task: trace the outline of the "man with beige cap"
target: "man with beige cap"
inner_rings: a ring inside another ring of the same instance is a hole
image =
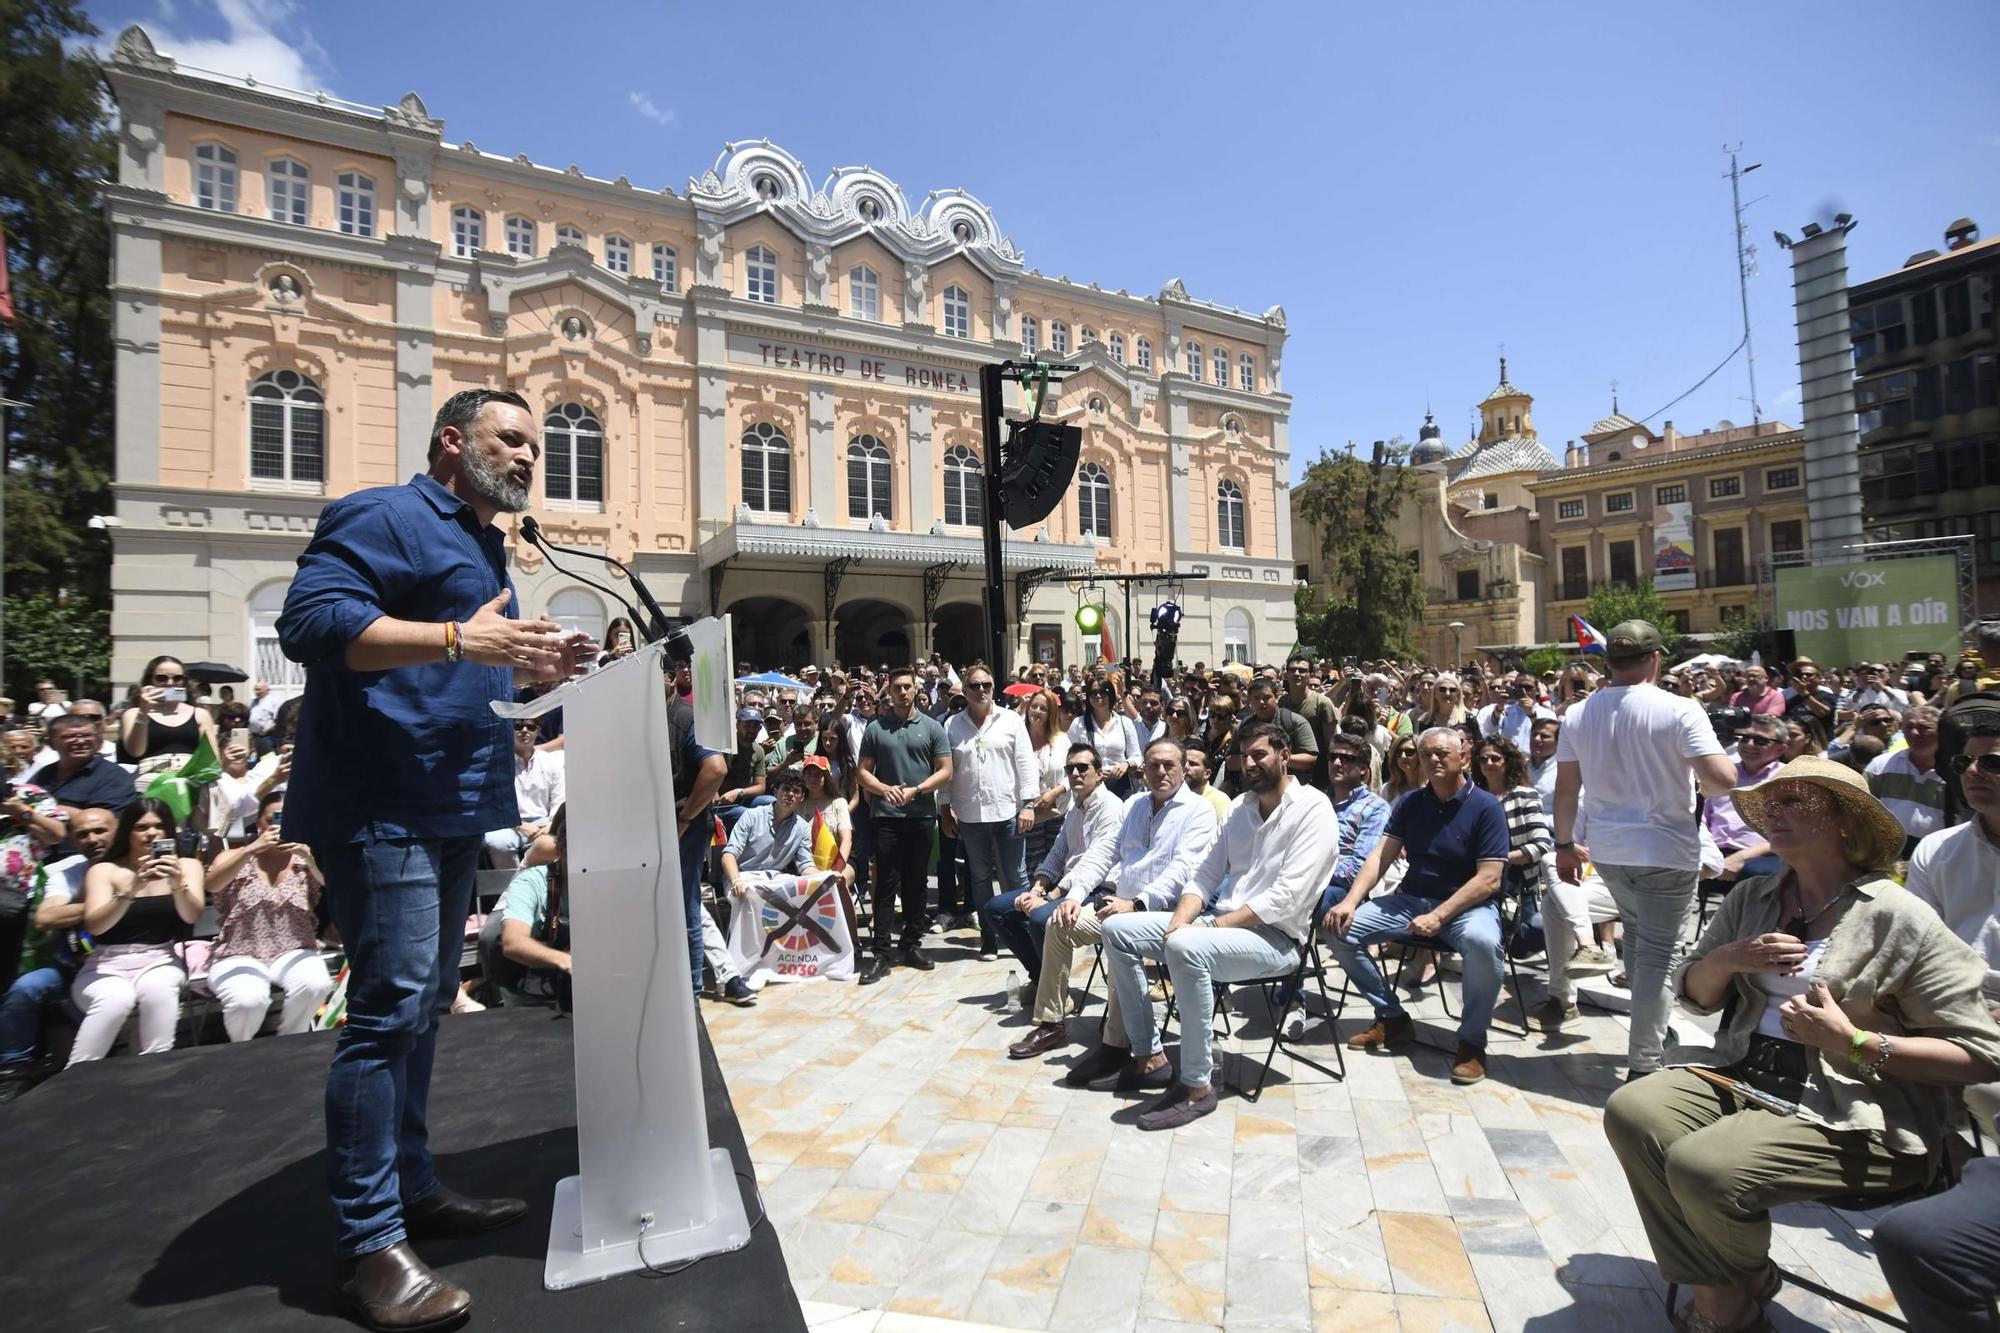
[[[1566,716],[1558,743],[1554,824],[1557,872],[1565,882],[1578,883],[1585,859],[1595,866],[1617,902],[1625,928],[1624,951],[1632,997],[1628,1079],[1660,1068],[1671,1007],[1667,983],[1699,877],[1700,845],[1692,787],[1711,797],[1733,790],[1737,774],[1699,703],[1657,688],[1663,640],[1648,621],[1630,620],[1614,626],[1606,637],[1610,682]],[[1580,807],[1591,835],[1588,848],[1573,841]]]

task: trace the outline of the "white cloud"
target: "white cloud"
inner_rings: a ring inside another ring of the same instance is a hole
[[[642,92],[633,91],[628,94],[629,104],[642,116],[663,126],[671,126],[675,121],[675,113],[670,109],[664,110],[655,104],[649,96]]]
[[[299,7],[294,0],[211,0],[228,34],[221,38],[183,38],[167,27],[183,16],[174,0],[161,0],[155,21],[145,25],[158,50],[179,62],[202,69],[302,91],[316,91],[326,86],[327,57],[299,17]]]

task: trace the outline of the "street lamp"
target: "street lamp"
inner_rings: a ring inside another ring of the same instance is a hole
[[[1448,625],[1454,636],[1454,657],[1453,670],[1457,671],[1462,662],[1461,641],[1461,634],[1466,627],[1464,622],[1455,620]]]

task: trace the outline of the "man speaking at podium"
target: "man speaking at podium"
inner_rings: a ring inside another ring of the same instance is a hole
[[[326,898],[349,959],[347,1019],[330,1066],[326,1102],[329,1183],[336,1216],[340,1295],[364,1324],[379,1330],[431,1329],[469,1310],[471,1295],[432,1270],[411,1250],[410,1240],[468,1235],[513,1223],[527,1210],[524,1200],[466,1198],[438,1182],[427,1143],[427,1103],[438,1019],[455,996],[465,926],[484,830],[517,825],[510,724],[488,705],[512,698],[517,681],[565,679],[595,657],[596,645],[549,622],[520,620],[496,514],[526,509],[540,448],[537,423],[524,398],[507,390],[469,389],[449,397],[434,419],[427,471],[405,485],[358,491],[324,507],[277,626],[283,651],[308,669],[282,832],[310,847],[327,877]]]

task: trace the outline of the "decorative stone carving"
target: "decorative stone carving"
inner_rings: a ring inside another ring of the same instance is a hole
[[[740,503],[735,507],[734,522],[741,524],[746,524],[754,521],[753,512],[746,503]]]
[[[653,340],[649,334],[638,334],[635,340],[635,346],[640,355],[651,355]]]
[[[161,71],[169,71],[175,68],[175,62],[157,51],[144,29],[135,24],[125,28],[118,38],[113,51],[113,59],[118,62]]]
[[[881,514],[877,513],[871,516],[868,527],[869,531],[878,533],[888,531],[888,525],[886,519]]]
[[[490,333],[495,336],[503,336],[507,333],[508,319],[505,315],[490,315],[487,321]]]
[[[279,273],[271,283],[269,289],[272,298],[282,303],[292,303],[298,301],[302,294],[296,281],[290,273]]]
[[[431,117],[424,102],[414,90],[405,94],[395,108],[385,108],[384,117],[390,124],[426,135],[441,136],[444,123]]]
[[[579,342],[588,337],[588,329],[584,320],[580,317],[573,315],[564,318],[560,327],[561,335],[566,339],[573,342]]]
[[[1281,305],[1274,305],[1265,312],[1263,317],[1266,323],[1281,329],[1287,327],[1286,313]]]
[[[1188,292],[1182,280],[1176,277],[1169,281],[1163,289],[1161,294],[1164,299],[1180,300],[1184,301],[1188,299]]]
[[[696,258],[697,267],[696,278],[698,283],[709,286],[721,286],[725,235],[724,225],[718,220],[704,218],[699,221]]]
[[[934,536],[942,536],[946,535],[945,525],[942,519],[938,519],[933,522],[929,530],[930,534]]]
[[[809,529],[816,529],[823,526],[815,508],[809,506],[802,521],[802,526]]]
[[[806,278],[805,303],[816,305],[829,305],[832,295],[830,278],[831,258],[831,249],[823,244],[813,243],[808,245],[806,253]]]

